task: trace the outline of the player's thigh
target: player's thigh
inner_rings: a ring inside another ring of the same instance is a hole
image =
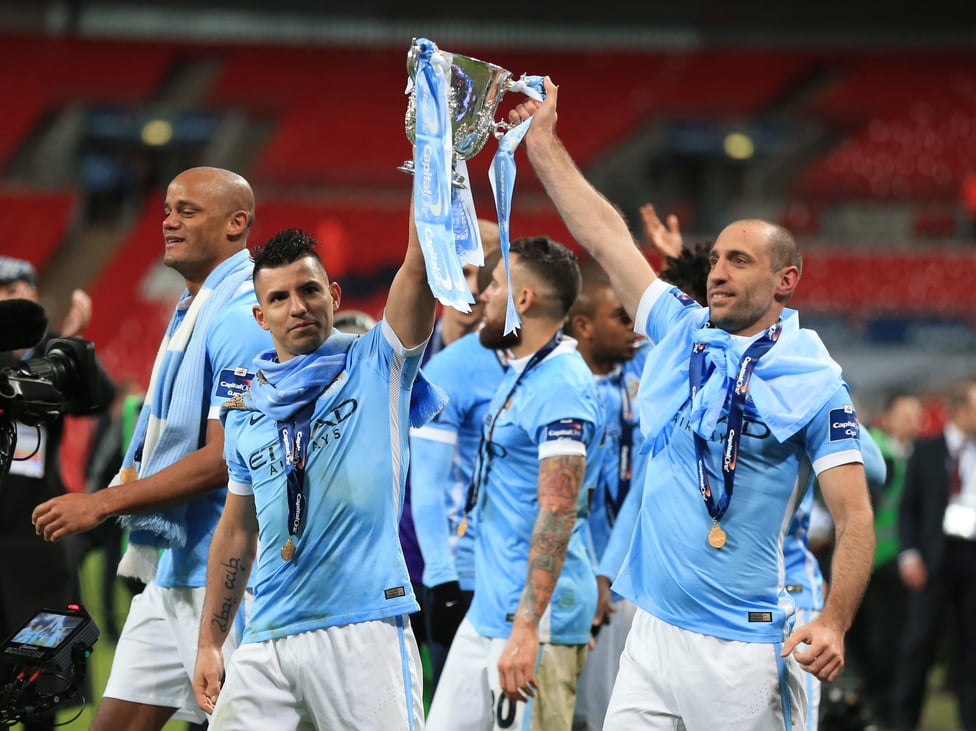
[[[668,675],[664,673],[666,661],[663,656],[663,648],[658,621],[642,610],[638,610],[627,638],[619,663],[619,667],[610,698],[603,727],[605,731],[683,731],[684,727],[680,719],[680,710],[671,692]]]
[[[289,675],[297,679],[306,705],[319,728],[369,731],[381,728],[391,731],[405,731],[423,726],[423,681],[419,652],[407,615],[326,628],[280,639],[280,651],[289,669]]]
[[[532,709],[536,702],[539,694],[538,687],[535,698],[529,697],[528,702],[512,701],[505,695],[501,688],[498,664],[508,640],[503,638],[492,638],[490,642],[487,669],[487,677],[492,706],[492,714],[491,718],[494,729],[516,729],[522,731],[529,731],[532,714]],[[538,671],[545,644],[540,644],[534,668],[538,682]]]
[[[177,711],[176,719],[198,722],[205,720],[205,715],[197,708],[179,639],[182,630],[168,613],[163,594],[164,590],[151,583],[143,592],[133,597],[129,612],[114,653],[112,667],[103,697],[135,704],[160,707]],[[100,713],[108,714],[109,710]]]
[[[660,731],[682,728],[692,731],[720,728],[730,731],[794,731],[805,728],[806,702],[798,665],[794,659],[780,657],[781,644],[728,641],[678,628],[639,610],[636,615],[621,658],[620,668],[611,698],[604,728],[608,731]]]
[[[585,645],[560,645],[547,643],[541,646],[541,657],[536,673],[538,684],[537,694],[532,706],[530,729],[534,731],[570,731],[573,726],[573,714],[576,703],[577,682],[587,656],[587,649]]]
[[[795,659],[780,657],[781,644],[735,642],[697,635],[691,651],[699,657],[708,659],[702,669],[703,683],[696,681],[685,672],[682,694],[683,718],[688,729],[722,728],[731,731],[800,731],[807,728],[807,706],[801,670]],[[707,689],[711,689],[710,704],[694,702]]]
[[[278,731],[293,731],[310,727],[310,716],[304,710],[299,690],[286,673],[275,641],[244,644],[238,648],[226,669],[226,677],[220,691],[210,724],[211,728],[222,731],[248,731],[252,729],[274,729]]]
[[[99,704],[94,717],[89,727],[89,731],[159,731],[172,717],[174,709],[136,703],[105,697]]]
[[[488,731],[492,726],[491,720],[494,710],[489,685],[489,678],[492,672],[489,662],[491,639],[479,635],[471,623],[466,618],[460,625],[450,648],[426,721],[427,731]],[[497,667],[493,671],[497,678]]]

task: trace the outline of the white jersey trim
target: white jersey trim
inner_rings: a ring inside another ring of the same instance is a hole
[[[847,464],[856,463],[863,464],[863,458],[859,450],[855,449],[850,449],[831,454],[826,455],[813,462],[813,467],[815,474],[819,475],[823,472],[831,468]]]
[[[385,310],[384,316],[381,322],[381,326],[384,337],[393,350],[395,354],[409,357],[423,353],[430,338],[430,333],[425,340],[418,345],[412,348],[405,348],[388,322],[385,318]]]
[[[650,312],[654,305],[661,296],[671,289],[672,285],[657,277],[643,293],[640,300],[635,318],[635,331],[639,331],[642,334],[647,335],[647,321]]]
[[[410,429],[410,437],[424,439],[430,441],[453,445],[458,444],[458,434],[455,430],[442,428],[438,428],[425,425],[425,426]]]
[[[539,445],[538,452],[538,458],[540,461],[547,458],[561,456],[581,456],[586,457],[586,446],[584,442],[570,439],[559,439],[559,440],[543,442]]]
[[[236,495],[245,496],[253,495],[253,488],[251,484],[230,479],[227,486],[228,491]]]

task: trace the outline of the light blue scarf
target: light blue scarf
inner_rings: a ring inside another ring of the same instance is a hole
[[[200,448],[200,437],[207,419],[209,387],[204,383],[207,364],[206,335],[216,317],[251,279],[252,265],[249,252],[244,248],[218,265],[206,279],[184,315],[180,318],[180,308],[190,293],[186,290],[172,317],[156,357],[145,402],[123,462],[123,468],[136,468],[139,477],[153,475]],[[119,522],[129,530],[129,549],[118,569],[121,575],[153,578],[159,547],[182,547],[186,540],[186,504],[162,511],[121,517]],[[139,545],[150,549],[140,551]]]
[[[742,355],[754,338],[737,338],[718,328],[705,327],[710,312],[703,308],[689,314],[686,322],[674,328],[651,350],[644,369],[639,395],[642,428],[647,437],[642,451],[657,452],[669,436],[672,420],[690,396],[689,373],[690,354],[694,344],[705,343],[707,364],[715,366],[692,401],[690,416],[691,428],[704,439],[710,437],[724,411],[727,396],[734,386]],[[749,383],[749,394],[756,411],[778,441],[784,442],[808,423],[811,418],[824,407],[842,385],[841,370],[814,331],[799,328],[798,312],[787,308],[782,313],[783,329],[776,344],[758,361]]]
[[[250,389],[242,395],[246,408],[261,412],[277,422],[288,421],[299,410],[319,397],[345,368],[349,349],[359,336],[335,331],[314,353],[296,356],[282,363],[278,362],[275,350],[264,352],[253,360],[258,375],[253,379]],[[419,427],[439,413],[448,401],[444,391],[428,381],[422,372],[418,372],[411,392],[410,415],[411,426]]]
[[[243,394],[243,400],[247,408],[261,412],[277,422],[289,421],[292,415],[308,404],[316,400],[344,369],[349,348],[358,336],[335,331],[318,349],[311,353],[296,356],[284,362],[278,362],[276,351],[272,350],[261,353],[253,361],[257,374],[253,380],[250,389]]]

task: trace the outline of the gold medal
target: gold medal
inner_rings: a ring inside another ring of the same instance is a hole
[[[457,530],[457,534],[460,538],[466,533],[467,525],[467,517],[466,515],[462,517]]]
[[[123,467],[120,473],[120,478],[122,483],[127,483],[136,481],[138,478],[138,474],[134,466]]]
[[[288,539],[281,550],[281,555],[284,561],[290,561],[294,556],[296,549],[294,542],[290,535]]]
[[[726,544],[727,536],[724,530],[719,526],[717,521],[713,521],[713,524],[708,534],[708,538],[707,538],[709,545],[716,549],[721,549]]]

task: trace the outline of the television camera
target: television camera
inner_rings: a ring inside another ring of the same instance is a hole
[[[13,667],[4,677],[11,678],[0,687],[0,727],[7,728],[19,723],[26,723],[76,699],[87,671],[87,660],[99,635],[99,628],[81,605],[73,604],[61,610],[44,609],[37,612],[0,646],[0,663]]]
[[[93,345],[90,341],[76,337],[51,339],[46,345],[43,356],[22,361],[11,367],[0,370],[0,484],[6,478],[17,442],[17,427],[15,422],[34,427],[51,422],[65,414],[87,414],[102,406],[103,396],[98,393],[98,374]]]

